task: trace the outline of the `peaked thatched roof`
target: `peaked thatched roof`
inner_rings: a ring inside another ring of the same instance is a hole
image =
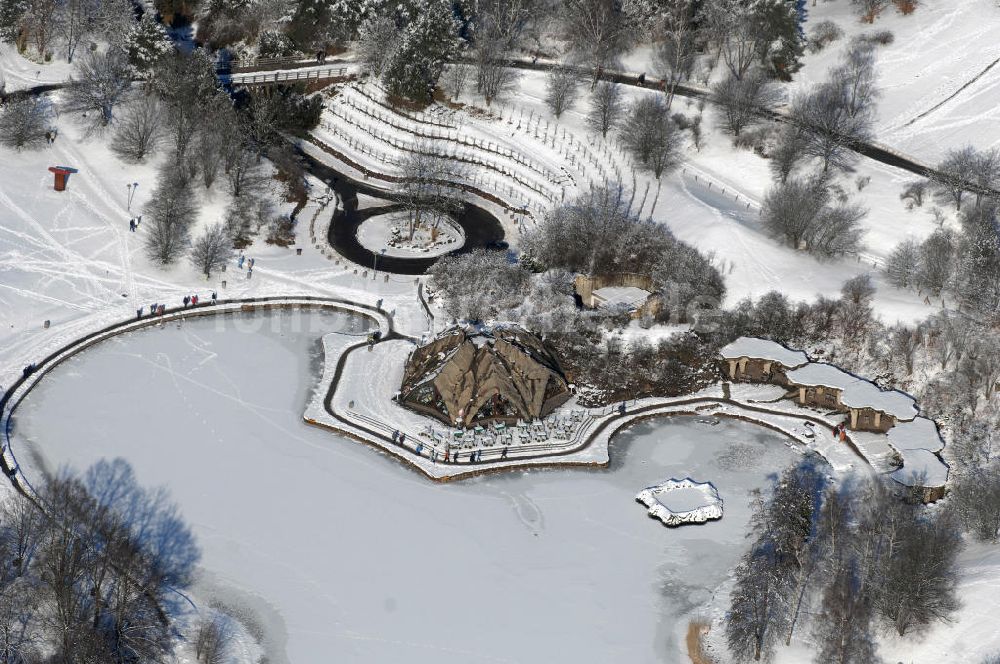
[[[415,350],[407,360],[400,395],[401,403],[449,423],[464,426],[495,420],[507,421],[535,419],[546,415],[569,397],[569,390],[558,360],[540,339],[516,325],[495,325],[491,327],[458,327],[447,330],[430,343]]]

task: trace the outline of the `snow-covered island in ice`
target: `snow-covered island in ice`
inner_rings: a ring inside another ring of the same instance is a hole
[[[668,526],[677,526],[692,523],[704,523],[708,521],[721,519],[723,515],[723,501],[714,485],[709,482],[698,482],[690,478],[677,479],[672,478],[660,484],[645,488],[636,496],[636,500],[647,507],[649,516],[658,519]]]

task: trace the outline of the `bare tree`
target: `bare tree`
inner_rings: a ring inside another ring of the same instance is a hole
[[[844,106],[849,117],[871,116],[880,93],[876,87],[875,52],[874,46],[867,42],[853,42],[847,51],[841,64],[832,70],[830,77],[831,83],[842,91]]]
[[[461,201],[459,186],[467,179],[469,171],[467,165],[454,159],[450,159],[438,152],[432,143],[427,142],[416,145],[414,151],[406,156],[400,166],[401,182],[401,198],[410,215],[409,237],[411,238],[419,226],[427,224],[434,233],[443,218],[459,211],[465,204]]]
[[[45,135],[49,128],[52,116],[51,104],[46,97],[33,95],[11,99],[7,102],[0,113],[0,143],[8,147],[15,148],[19,150],[38,146],[45,140]]]
[[[875,19],[884,8],[888,6],[890,0],[851,0],[851,2],[856,8],[862,22],[873,23]]]
[[[995,462],[989,463],[973,463],[953,488],[950,499],[966,530],[980,541],[996,542],[1000,536],[1000,464]]]
[[[381,77],[385,72],[398,47],[400,38],[400,32],[396,23],[390,15],[375,15],[364,22],[359,30],[358,41],[358,49],[360,57],[366,68],[375,78]]]
[[[592,89],[596,86],[602,70],[608,68],[624,50],[628,43],[628,24],[619,4],[611,0],[566,0],[562,8],[562,20],[565,36],[576,59],[593,69]]]
[[[599,132],[603,138],[607,136],[608,132],[616,126],[624,109],[620,86],[615,82],[601,81],[591,95],[590,106],[586,119],[587,127],[595,133]]]
[[[39,57],[43,59],[50,54],[49,49],[50,43],[53,38],[53,33],[57,32],[57,15],[59,4],[58,0],[27,0],[24,6],[23,21],[24,34],[30,35]]]
[[[578,96],[578,81],[576,73],[572,70],[567,68],[552,69],[547,78],[545,104],[558,119],[563,112],[572,106]]]
[[[889,329],[889,335],[890,349],[894,359],[902,360],[907,376],[912,375],[917,352],[923,343],[923,331],[919,326],[911,328],[903,324],[897,324]]]
[[[121,52],[112,50],[104,53],[91,52],[76,66],[76,77],[72,78],[67,88],[67,101],[72,108],[85,111],[94,111],[98,112],[97,121],[101,126],[106,126],[112,121],[114,108],[124,100],[131,85],[131,70],[125,57]]]
[[[469,79],[469,70],[467,66],[459,63],[453,63],[446,68],[443,78],[453,101],[457,101],[465,90]]]
[[[957,572],[957,557],[962,548],[961,537],[949,514],[945,513],[934,518],[918,519],[911,513],[909,518],[902,520],[897,542],[892,546],[893,552],[884,558],[884,569],[877,580],[876,609],[893,627],[901,637],[912,628],[925,625],[935,620],[950,618],[959,605],[956,594]]]
[[[833,662],[840,664],[876,664],[881,661],[877,654],[877,648],[872,631],[873,609],[870,595],[861,591],[861,583],[853,564],[845,563],[836,566],[833,576],[823,592],[821,609],[812,627],[812,639],[815,644],[815,654],[814,661],[818,664]]]
[[[260,189],[265,180],[262,170],[255,152],[244,145],[237,144],[231,151],[226,163],[225,174],[230,193],[235,199],[249,192],[254,192]]]
[[[159,181],[150,201],[144,210],[149,218],[149,226],[143,225],[146,229],[145,238],[147,253],[151,259],[163,265],[168,265],[178,258],[186,249],[190,241],[189,229],[197,212],[193,199],[190,182],[184,179],[175,171],[165,171],[160,174]]]
[[[761,40],[765,37],[753,15],[755,10],[751,5],[740,0],[713,0],[704,4],[702,12],[707,33],[716,44],[730,74],[734,79],[740,80],[750,71],[759,55],[762,48]]]
[[[738,137],[743,129],[754,122],[755,118],[777,101],[777,92],[773,85],[760,70],[756,69],[738,78],[732,74],[716,85],[713,89],[713,101],[721,106],[727,129]]]
[[[730,609],[726,616],[725,629],[727,643],[730,653],[740,662],[767,660],[788,623],[787,606],[783,600],[785,588],[781,587],[782,578],[778,570],[780,563],[773,549],[756,545],[743,559],[734,572],[735,585],[730,598]]]
[[[808,179],[791,178],[779,186],[772,188],[766,196],[761,213],[761,219],[764,226],[772,236],[783,238],[792,248],[799,248],[803,246],[828,199],[825,183],[818,178]]]
[[[826,180],[815,177],[810,179],[791,178],[770,190],[765,199],[761,214],[762,223],[772,236],[783,238],[792,248],[803,248],[811,252],[829,256],[846,253],[857,250],[862,232],[859,222],[866,212],[857,206],[831,204]]]
[[[982,205],[985,190],[997,190],[1000,186],[1000,148],[990,148],[978,153],[973,180],[979,188],[976,192],[976,206]]]
[[[233,258],[233,244],[222,223],[207,227],[203,234],[193,241],[190,257],[191,263],[205,274],[206,278],[210,278],[212,270],[220,270]]]
[[[937,167],[937,171],[933,178],[940,193],[950,197],[956,206],[956,210],[960,211],[964,194],[967,190],[970,182],[975,176],[976,167],[979,160],[976,150],[970,146],[949,150],[944,159]]]
[[[90,33],[96,17],[96,12],[100,3],[91,2],[87,0],[61,0],[56,15],[56,25],[66,50],[66,57],[68,62],[72,64],[74,56],[79,45]]]
[[[693,26],[692,5],[688,0],[672,0],[664,5],[662,16],[662,29],[655,47],[654,60],[657,69],[665,83],[666,103],[670,108],[678,84],[689,78],[696,62],[697,48],[697,35]]]
[[[958,246],[958,241],[953,230],[947,229],[938,229],[927,238],[920,247],[920,251],[918,280],[921,287],[929,289],[934,295],[940,295],[952,277],[955,270],[955,256]]]
[[[515,87],[519,76],[516,70],[511,67],[507,51],[501,41],[484,37],[478,44],[474,54],[477,91],[482,94],[488,106],[495,100]]]
[[[794,100],[791,112],[792,119],[806,132],[807,139],[804,148],[805,154],[820,159],[825,173],[832,166],[837,169],[846,170],[857,158],[852,149],[852,144],[870,139],[872,119],[868,112],[852,115],[845,96],[844,88],[839,85],[826,83],[809,93],[800,96]]]
[[[161,138],[160,116],[161,112],[158,100],[153,95],[144,95],[128,105],[117,123],[111,149],[123,159],[131,161],[143,161],[147,155],[154,153]]]
[[[912,239],[907,239],[897,245],[886,259],[884,269],[889,282],[898,288],[905,288],[915,286],[918,282],[920,254],[920,245]]]
[[[786,125],[780,130],[774,147],[771,151],[769,164],[773,174],[778,181],[784,183],[795,168],[806,156],[805,151],[808,139],[805,132],[802,128],[792,125]]]
[[[651,170],[658,179],[664,172],[675,168],[679,162],[679,149],[681,137],[670,115],[669,110],[660,97],[644,96],[633,104],[620,128],[620,138],[625,147],[639,163]]]
[[[226,616],[219,614],[210,619],[202,619],[199,623],[195,635],[194,641],[196,660],[202,664],[224,664],[229,659],[233,635],[231,620]]]

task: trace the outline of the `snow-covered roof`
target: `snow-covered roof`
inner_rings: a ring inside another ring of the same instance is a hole
[[[754,337],[741,337],[720,349],[720,355],[725,359],[739,359],[744,357],[778,362],[784,366],[791,368],[798,367],[808,362],[808,358],[805,352],[798,350],[792,350],[776,342]]]
[[[944,486],[948,477],[949,467],[933,452],[923,449],[906,449],[900,451],[904,466],[890,474],[892,478],[905,486],[934,487]]]
[[[889,430],[887,434],[890,442],[897,450],[906,450],[921,449],[936,453],[943,449],[944,443],[934,421],[925,417],[917,417],[911,421],[898,423]]]
[[[870,408],[891,415],[899,420],[911,420],[919,413],[914,398],[898,390],[882,390],[869,381],[827,363],[810,363],[787,373],[788,379],[795,384],[809,386],[822,386],[841,390],[841,403],[849,408]]]
[[[626,286],[620,287],[610,286],[594,290],[592,294],[595,299],[599,301],[599,306],[608,307],[619,305],[624,305],[630,308],[634,309],[643,305],[649,297],[651,293],[638,287]]]

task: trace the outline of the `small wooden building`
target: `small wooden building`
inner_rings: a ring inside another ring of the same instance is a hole
[[[798,390],[798,404],[849,414],[848,429],[886,433],[898,422],[913,420],[919,412],[912,397],[898,390],[882,390],[869,381],[827,363],[810,363],[787,373],[789,384]]]
[[[944,447],[944,442],[934,420],[920,416],[910,421],[897,424],[888,431],[887,436],[890,445],[897,450],[903,462],[902,467],[891,474],[892,478],[899,483],[919,493],[923,502],[927,503],[936,501],[944,496],[946,483],[949,475],[949,467],[939,456]]]
[[[742,337],[721,348],[720,354],[723,364],[723,372],[731,381],[765,383],[787,384],[786,371],[808,364],[808,357],[803,351],[793,350],[773,341],[752,337]]]

